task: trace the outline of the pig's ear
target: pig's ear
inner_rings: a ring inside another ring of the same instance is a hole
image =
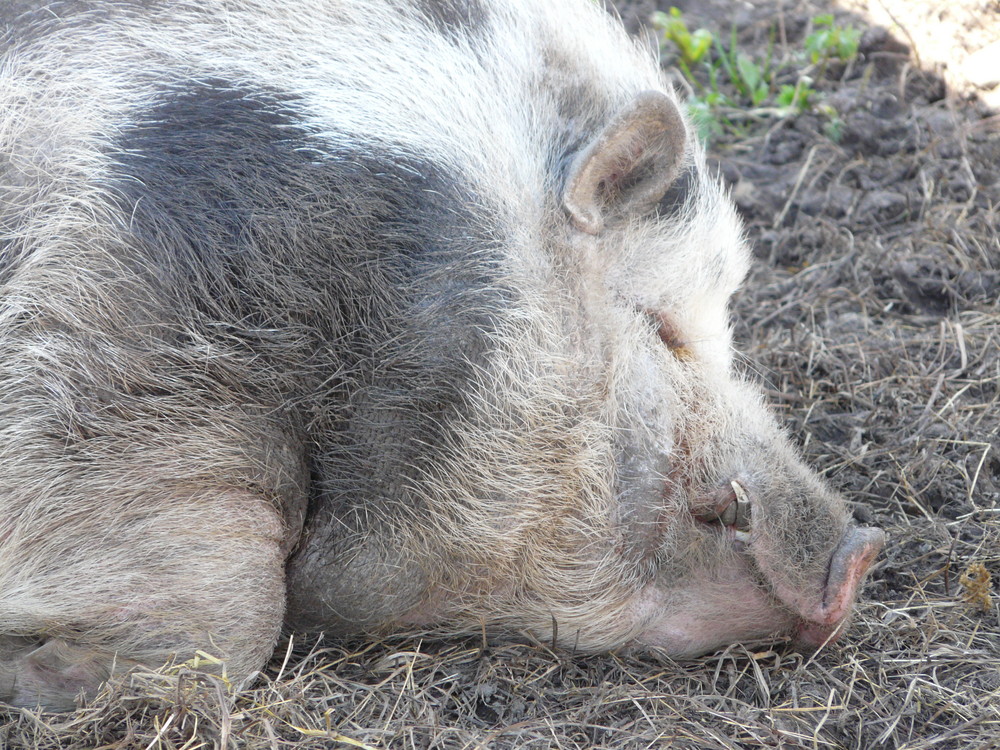
[[[640,94],[611,120],[602,132],[575,156],[570,166],[562,197],[563,206],[577,229],[590,234],[599,234],[608,218],[646,212],[661,199],[676,176],[684,156],[686,133],[684,123],[676,104],[662,92],[648,91]]]

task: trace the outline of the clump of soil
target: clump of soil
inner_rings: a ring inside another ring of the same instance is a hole
[[[814,85],[841,121],[839,141],[830,140],[827,114],[747,119],[740,133],[725,133],[712,143],[712,156],[744,215],[758,263],[735,303],[737,339],[751,377],[760,378],[811,461],[859,504],[858,515],[886,528],[890,542],[871,576],[856,622],[840,643],[810,658],[778,646],[757,651],[740,646],[683,665],[653,654],[579,657],[537,644],[501,646],[408,638],[316,648],[298,643],[272,663],[261,687],[246,691],[184,668],[137,674],[111,686],[92,706],[56,719],[23,711],[0,727],[0,747],[73,748],[315,747],[430,748],[996,748],[1000,717],[1000,613],[996,582],[1000,569],[1000,121],[953,68],[945,77],[909,49],[923,31],[875,26],[862,16],[838,12],[838,21],[865,29],[857,62],[829,69]],[[762,55],[777,37],[777,54],[801,44],[810,20],[830,7],[789,1],[676,0],[692,26],[704,25],[727,37],[734,23],[741,50]],[[1000,12],[984,15],[981,0],[963,0],[937,16],[930,35],[955,39],[1000,39]],[[618,3],[623,19],[635,30],[657,5],[649,0]],[[914,17],[903,0],[886,0],[889,17]],[[955,50],[961,66],[979,50]]]

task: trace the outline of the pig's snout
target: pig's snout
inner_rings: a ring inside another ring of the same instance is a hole
[[[816,614],[815,621],[822,624],[834,624],[842,620],[852,605],[857,588],[883,546],[885,541],[884,532],[880,529],[868,527],[851,527],[847,531],[840,544],[831,557],[830,570],[827,580],[822,604]]]
[[[843,630],[842,625],[848,618],[859,586],[884,544],[885,536],[881,529],[866,527],[850,527],[831,556],[828,573],[821,601],[811,612],[802,612],[803,619],[795,635],[796,644],[809,648],[819,648],[825,643],[835,641]]]
[[[884,544],[885,536],[881,529],[851,524],[835,544],[825,563],[820,559],[789,568],[787,561],[788,549],[775,537],[773,514],[769,519],[766,507],[756,507],[763,501],[759,489],[741,479],[732,481],[703,496],[692,509],[696,520],[709,526],[726,530],[736,551],[748,566],[750,578],[795,618],[791,633],[796,644],[807,649],[815,649],[838,638],[848,620],[861,583]]]

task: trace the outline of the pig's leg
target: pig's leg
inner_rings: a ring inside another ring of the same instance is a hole
[[[111,673],[140,663],[154,668],[171,659],[188,660],[198,649],[225,660],[227,676],[238,682],[263,665],[276,642],[284,610],[283,552],[285,532],[280,516],[271,503],[247,493],[216,491],[191,495],[183,499],[146,496],[136,504],[152,506],[152,510],[121,508],[122,516],[132,515],[112,539],[104,535],[108,529],[91,525],[88,518],[75,529],[50,529],[49,539],[8,540],[3,549],[5,560],[22,560],[3,572],[0,619],[9,635],[0,638],[0,700],[9,704],[71,710],[79,694],[92,695]]]
[[[23,706],[41,705],[50,710],[61,711],[74,709],[77,695],[83,693],[91,693],[110,676],[112,665],[105,652],[77,645],[60,638],[45,640],[14,636],[0,637],[0,695],[7,704]]]

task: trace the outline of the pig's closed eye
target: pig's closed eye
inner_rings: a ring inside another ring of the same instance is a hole
[[[693,352],[683,334],[671,317],[664,313],[654,312],[647,312],[647,314],[656,327],[658,337],[666,345],[673,355],[682,360],[689,360],[693,358]]]

